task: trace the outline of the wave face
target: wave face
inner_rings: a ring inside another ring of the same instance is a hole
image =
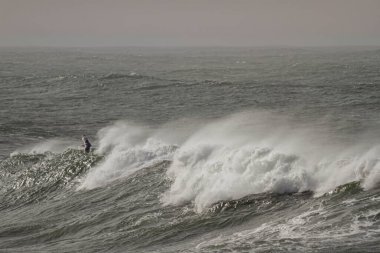
[[[380,134],[378,68],[380,64],[379,49],[160,49],[0,49],[0,252],[198,252],[380,252]],[[83,133],[87,135],[94,149],[86,154],[80,146]]]
[[[10,158],[3,160],[0,164],[1,181],[2,209],[13,205],[37,202],[46,198],[51,198],[58,191],[70,186],[94,164],[102,158],[96,155],[88,155],[84,156],[82,151],[72,149],[68,149],[62,153],[56,154],[47,152],[43,153],[25,154],[13,154]]]

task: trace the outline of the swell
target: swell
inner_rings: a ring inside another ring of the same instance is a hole
[[[84,155],[81,150],[68,149],[62,153],[51,153],[47,152],[40,154],[16,154],[4,160],[0,164],[1,188],[2,202],[1,207],[5,208],[11,205],[24,203],[25,204],[41,200],[47,198],[51,198],[54,192],[65,187],[72,187],[72,183],[87,172],[90,168],[100,161],[103,157],[94,154]]]

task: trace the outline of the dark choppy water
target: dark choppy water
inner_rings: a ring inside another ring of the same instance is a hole
[[[138,48],[104,49],[21,49],[1,48],[0,53],[0,252],[287,252],[380,252],[380,48],[242,49],[158,49]],[[78,149],[82,133],[88,134],[96,149],[92,154],[85,154]]]

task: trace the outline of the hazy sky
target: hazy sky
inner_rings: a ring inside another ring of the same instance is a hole
[[[380,45],[380,0],[0,0],[0,46],[317,46]]]

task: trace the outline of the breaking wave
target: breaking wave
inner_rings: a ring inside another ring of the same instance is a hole
[[[105,159],[99,165],[92,169],[84,179],[79,189],[91,189],[97,187],[102,186],[119,178],[127,176],[142,168],[151,166],[164,160],[170,160],[176,148],[176,145],[171,145],[156,139],[150,137],[150,131],[142,127],[134,126],[125,122],[117,122],[113,125],[105,128],[99,131],[98,135],[99,141],[99,146],[97,153],[105,155]]]
[[[209,124],[190,136],[186,141],[174,154],[172,164],[166,173],[172,181],[171,189],[163,195],[162,199],[165,204],[179,204],[189,202],[193,202],[197,210],[201,211],[218,201],[237,199],[248,195],[266,192],[283,193],[289,193],[311,191],[318,195],[328,192],[343,184],[354,181],[361,181],[364,188],[369,189],[375,187],[380,180],[379,176],[380,168],[380,146],[366,147],[344,147],[333,142],[330,138],[310,129],[293,127],[286,119],[271,118],[272,115],[260,114],[241,114]]]
[[[115,243],[123,239],[123,249],[135,252],[154,251],[158,245],[165,245],[161,252],[178,252],[177,243],[184,239],[192,252],[239,251],[258,247],[263,250],[307,251],[312,247],[324,251],[321,239],[327,242],[326,250],[337,244],[345,250],[353,242],[358,245],[364,241],[372,246],[372,252],[378,252],[379,216],[378,206],[379,190],[373,188],[379,185],[379,146],[341,146],[322,132],[294,125],[286,119],[263,113],[248,113],[235,115],[203,124],[185,125],[191,129],[174,123],[155,128],[124,121],[119,121],[99,131],[95,141],[97,150],[88,154],[80,150],[71,148],[75,143],[49,140],[24,149],[25,153],[18,151],[0,163],[0,210],[9,217],[13,211],[22,218],[15,224],[6,223],[0,230],[3,248],[17,248],[19,243],[5,236],[12,234],[29,233],[28,242],[74,239],[85,240],[85,246],[112,251]],[[65,246],[72,251],[77,250],[77,244]],[[54,147],[65,150],[56,152],[45,151]]]
[[[19,156],[23,153],[31,154],[30,159],[37,159],[39,154],[44,154],[43,162],[37,165],[45,171],[53,171],[52,166],[44,166],[52,162],[64,171],[70,171],[80,163],[85,162],[91,164],[79,173],[75,173],[78,190],[88,190],[109,185],[116,180],[126,178],[140,170],[150,168],[165,161],[169,161],[165,174],[170,181],[170,186],[161,196],[162,205],[180,205],[192,203],[198,213],[218,202],[236,200],[253,194],[268,193],[291,193],[311,191],[317,196],[332,191],[337,187],[354,181],[359,182],[364,189],[371,189],[377,186],[380,181],[380,146],[359,144],[349,146],[341,144],[322,130],[296,124],[287,118],[263,112],[247,112],[199,125],[180,126],[171,123],[160,127],[149,127],[125,121],[119,121],[99,131],[97,137],[98,146],[91,161],[86,160],[79,162],[82,152],[66,149],[74,146],[73,142],[58,140],[50,140],[14,153],[13,156]],[[33,175],[32,171],[41,170],[35,165],[24,175]],[[43,152],[56,150],[52,160]],[[16,180],[22,182],[29,179]]]

